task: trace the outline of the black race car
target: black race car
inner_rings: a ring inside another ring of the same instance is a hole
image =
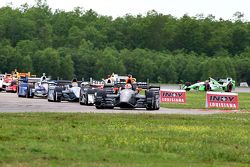
[[[79,100],[80,105],[94,105],[95,97],[95,95],[98,89],[103,89],[104,83],[100,81],[94,81],[90,82],[82,82],[81,85]]]
[[[125,84],[124,86],[120,86],[117,94],[105,90],[97,90],[95,100],[95,105],[97,109],[111,108],[109,109],[111,109],[115,107],[126,108],[130,108],[128,109],[135,108],[145,108],[148,110],[158,110],[160,107],[160,87],[158,86],[150,86],[146,83],[136,83],[132,84]],[[145,94],[140,94],[139,91],[141,89],[145,89]]]

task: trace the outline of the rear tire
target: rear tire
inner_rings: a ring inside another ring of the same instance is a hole
[[[29,85],[27,85],[27,87],[26,96],[24,97],[29,98],[29,88],[30,90]]]
[[[33,94],[32,90],[34,87],[34,85],[30,85],[29,87],[29,91],[30,95],[29,93],[29,98],[34,98],[34,94]]]
[[[57,95],[59,94],[58,93],[62,94],[62,88],[58,87],[56,87],[54,91],[54,101],[57,102],[61,102],[62,101],[62,97]]]
[[[205,91],[210,91],[211,89],[210,88],[210,84],[209,83],[205,83],[205,89],[204,87]]]
[[[230,83],[228,83],[227,87],[226,92],[231,92],[233,87],[233,85],[230,81]]]
[[[88,105],[88,93],[86,93],[85,96],[85,105]]]

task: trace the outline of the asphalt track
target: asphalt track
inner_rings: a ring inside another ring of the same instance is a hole
[[[149,111],[145,109],[138,109],[126,110],[118,108],[110,109],[96,109],[95,106],[88,106],[80,105],[79,103],[63,102],[48,102],[47,99],[35,98],[21,98],[16,95],[18,94],[12,93],[8,93],[0,92],[0,112],[18,113],[23,112],[65,112],[72,113],[70,112],[92,113],[118,113],[141,114],[195,114],[193,115],[200,114],[212,114],[224,112],[237,112],[232,110],[228,111],[211,110],[197,109],[174,109],[162,108],[159,110],[153,111]]]

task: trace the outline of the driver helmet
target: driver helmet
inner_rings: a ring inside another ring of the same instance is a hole
[[[76,82],[72,82],[72,87],[78,87],[78,83]]]
[[[125,84],[125,89],[131,89],[132,87],[132,85],[130,84]]]

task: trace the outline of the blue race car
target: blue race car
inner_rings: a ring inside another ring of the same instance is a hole
[[[39,78],[31,78],[26,77],[19,79],[18,84],[18,88],[17,93],[18,91],[18,97],[22,97],[33,98],[34,96],[34,87],[35,83],[39,81],[41,79]]]
[[[33,98],[34,94],[33,94],[32,90],[34,87],[34,85],[29,83],[23,82],[21,82],[18,86],[18,97],[22,97]]]

